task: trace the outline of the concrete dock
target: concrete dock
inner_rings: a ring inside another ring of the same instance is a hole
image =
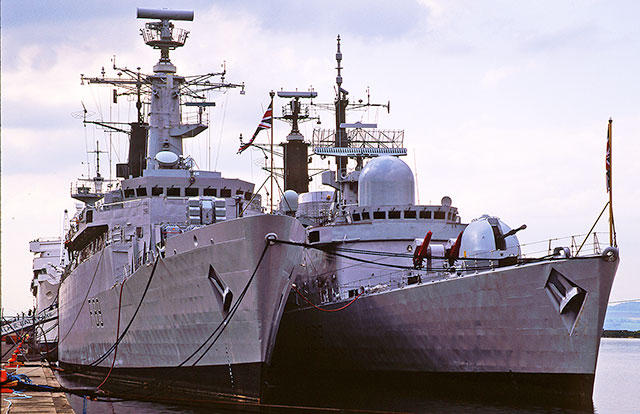
[[[49,414],[73,414],[75,413],[69,403],[65,394],[60,392],[38,391],[26,391],[23,394],[32,398],[24,398],[17,394],[1,393],[2,403],[2,414],[6,414],[9,406],[8,414],[28,413]],[[17,368],[16,374],[25,374],[32,380],[34,384],[56,387],[60,386],[53,372],[45,363],[35,362],[27,362],[24,366]],[[8,372],[13,372],[13,369],[7,369]]]

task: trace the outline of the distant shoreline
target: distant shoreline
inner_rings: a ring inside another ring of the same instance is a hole
[[[640,340],[640,331],[617,330],[604,330],[602,336],[604,338],[639,338]]]

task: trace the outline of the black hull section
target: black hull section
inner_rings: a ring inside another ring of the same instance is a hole
[[[249,400],[258,401],[262,400],[267,365],[262,363],[216,366],[139,368],[114,368],[107,382],[101,388],[109,391],[115,395],[120,395],[135,399],[150,399],[161,400],[167,391],[176,391],[192,396],[208,396],[213,399]],[[78,374],[88,377],[92,385],[99,385],[107,376],[110,368],[100,367],[90,367],[60,362],[60,366],[64,369],[65,374]]]
[[[480,401],[499,404],[525,405],[589,409],[593,408],[592,398],[594,375],[582,374],[468,373],[393,372],[371,371],[350,372],[340,371],[288,371],[273,372],[270,382],[269,402],[306,405],[319,405],[349,408],[401,410],[419,407],[426,407],[425,403],[438,399],[457,401]],[[322,390],[319,396],[317,390]]]
[[[58,348],[57,343],[42,343],[38,344],[40,356],[41,359],[45,359],[51,362],[57,361],[58,357]]]

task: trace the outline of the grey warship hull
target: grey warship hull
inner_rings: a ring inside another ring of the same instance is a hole
[[[282,240],[301,240],[304,236],[302,227],[291,217],[258,215],[210,225],[172,237],[167,242],[165,258],[145,263],[123,283],[121,300],[113,265],[116,247],[109,245],[77,267],[62,283],[60,291],[59,359],[63,367],[78,371],[92,373],[104,378],[113,364],[110,380],[144,382],[161,387],[169,384],[175,388],[194,389],[200,392],[212,392],[222,396],[260,398],[264,371],[268,365],[284,305],[291,285],[294,266],[300,262],[301,248],[294,246],[269,244],[265,238],[270,233]],[[213,279],[224,282],[233,296],[231,304],[240,303],[236,310],[226,304]],[[129,323],[130,327],[114,352],[108,352]],[[120,312],[120,328],[118,333],[118,316]]]
[[[193,21],[194,11],[138,8],[136,17],[149,20],[140,31],[146,45],[159,51],[159,59],[150,75],[113,65],[116,76],[80,77],[84,83],[113,86],[113,100],[122,95],[135,95],[137,116],[126,131],[120,123],[88,121],[129,135],[128,162],[116,164],[116,180],[106,180],[100,173],[99,140],[96,144],[95,177],[81,179],[71,187],[71,196],[80,202],[64,239],[69,261],[64,270],[59,293],[59,362],[66,368],[97,376],[99,388],[134,382],[142,385],[127,390],[129,396],[178,388],[193,393],[214,393],[219,396],[260,399],[278,328],[295,269],[301,258],[302,248],[294,244],[278,244],[274,241],[301,242],[304,238],[304,227],[292,217],[265,214],[252,183],[222,176],[221,172],[196,169],[196,160],[183,153],[183,140],[193,138],[208,128],[207,111],[215,107],[211,94],[237,88],[244,92],[244,84],[226,82],[226,70],[191,76],[178,75],[169,53],[185,44],[189,31],[176,27],[171,21]]]
[[[445,195],[438,204],[422,205],[416,202],[416,181],[410,167],[398,157],[406,155],[403,130],[377,130],[377,123],[347,122],[347,111],[386,105],[352,100],[343,86],[341,40],[338,36],[336,55],[335,130],[314,130],[311,146],[315,155],[335,157],[336,169],[322,172],[321,183],[336,190],[332,193],[309,192],[298,197],[296,216],[308,226],[303,262],[296,272],[294,292],[290,295],[280,328],[274,359],[276,381],[290,385],[302,381],[318,384],[307,389],[322,390],[322,396],[346,392],[348,405],[357,400],[359,391],[365,390],[367,402],[378,394],[364,384],[381,385],[382,390],[416,388],[422,393],[448,384],[460,395],[474,390],[473,382],[483,383],[490,392],[499,397],[544,393],[558,403],[577,398],[590,404],[600,339],[607,303],[619,259],[614,230],[610,227],[610,246],[602,250],[594,233],[593,254],[585,256],[587,237],[578,249],[573,236],[571,247],[551,246],[563,238],[543,242],[547,247],[533,253],[533,242],[527,248],[533,255],[524,254],[516,234],[528,227],[524,224],[512,229],[498,217],[485,214],[464,224],[450,197]],[[298,165],[299,161],[285,157],[285,171]],[[458,174],[456,162],[442,173]],[[299,140],[294,128],[291,137]]]
[[[365,380],[428,390],[449,384],[459,389],[462,384],[484,384],[483,393],[488,388],[504,396],[514,392],[527,394],[533,391],[560,400],[590,401],[600,340],[608,298],[618,263],[605,261],[600,255],[498,268],[488,271],[413,284],[377,293],[363,295],[339,312],[323,312],[313,307],[289,303],[281,324],[276,355],[277,364],[287,364],[287,372],[309,373],[349,382]],[[580,287],[582,293],[561,310],[557,301],[550,292],[552,279],[558,274]],[[322,308],[338,309],[354,299],[349,299]],[[474,387],[465,386],[467,392]]]

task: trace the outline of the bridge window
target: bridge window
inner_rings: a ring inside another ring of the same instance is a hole
[[[163,193],[163,189],[164,188],[155,186],[153,187],[152,188],[152,196],[161,196]]]
[[[231,197],[231,189],[221,189],[220,192],[220,197],[224,198],[228,198]]]
[[[389,219],[400,219],[401,213],[400,211],[390,211],[389,214]]]
[[[445,218],[445,212],[441,211],[438,211],[434,212],[434,219],[439,220],[444,220]]]
[[[375,211],[373,214],[373,218],[376,219],[385,219],[386,217],[386,212],[384,211]]]
[[[424,219],[431,219],[431,211],[429,211],[423,210],[419,212],[419,218]]]
[[[362,214],[362,220],[370,220],[370,213],[367,211],[363,211]]]
[[[135,197],[134,190],[135,189],[126,189],[125,188],[124,193],[125,198],[131,198]]]
[[[404,212],[404,216],[405,220],[407,218],[415,219],[416,217],[416,211],[410,210],[405,210]]]
[[[138,188],[136,192],[138,197],[146,196],[147,194],[147,189],[144,187],[140,187],[142,188]]]
[[[253,196],[254,195],[250,192],[245,192],[245,195],[244,193],[245,200],[251,200]]]
[[[203,195],[205,196],[209,196],[216,197],[217,195],[217,189],[210,188],[206,188],[204,189],[203,190]]]
[[[195,187],[187,187],[189,188],[185,188],[185,196],[192,197],[198,196],[199,190],[199,188]]]
[[[178,197],[180,196],[180,188],[175,188],[171,187],[173,188],[167,188],[167,196]]]
[[[353,213],[352,216],[354,222],[356,221],[360,221],[361,219],[361,217],[359,213]]]

